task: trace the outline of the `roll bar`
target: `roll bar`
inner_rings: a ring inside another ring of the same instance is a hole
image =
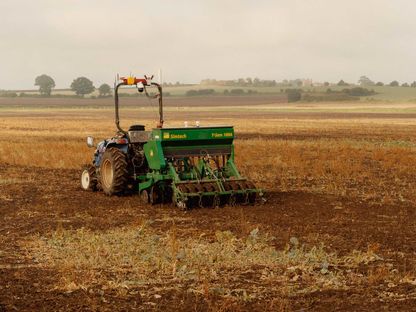
[[[136,85],[140,83],[143,85],[143,90],[139,91],[140,93],[144,90],[147,97],[150,98],[158,98],[159,110],[159,123],[157,127],[162,129],[164,120],[163,119],[163,103],[162,88],[160,84],[151,81],[153,76],[149,78],[145,76],[145,79],[132,77],[125,78],[123,77],[121,78],[122,82],[121,82],[115,86],[114,94],[115,102],[115,123],[118,130],[123,133],[127,135],[127,132],[121,128],[120,124],[119,111],[119,96],[118,91],[121,86],[130,85]],[[149,95],[146,88],[149,86],[156,86],[159,93],[153,96]]]

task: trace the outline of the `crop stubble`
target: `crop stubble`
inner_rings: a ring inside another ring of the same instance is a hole
[[[173,309],[178,305],[191,309],[222,310],[246,309],[287,310],[309,307],[320,310],[332,310],[335,306],[345,309],[377,309],[385,306],[405,309],[415,301],[414,224],[416,161],[415,148],[416,140],[414,119],[400,118],[396,115],[380,116],[321,117],[291,115],[280,116],[263,114],[261,124],[255,119],[247,119],[246,115],[207,113],[200,120],[204,123],[235,124],[237,136],[236,145],[237,163],[242,172],[268,191],[266,205],[217,209],[197,209],[185,215],[171,206],[143,207],[136,197],[109,198],[99,193],[82,193],[78,186],[78,168],[90,158],[92,152],[85,147],[84,138],[88,133],[102,139],[113,132],[112,121],[95,113],[69,115],[57,111],[46,111],[42,121],[29,113],[21,112],[0,119],[0,200],[2,216],[0,248],[0,304],[6,308],[31,309],[45,307],[56,309],[132,308]],[[187,112],[171,112],[171,124],[180,124]],[[151,259],[160,259],[158,271],[144,265],[146,255]],[[144,123],[150,127],[153,122],[148,115]]]

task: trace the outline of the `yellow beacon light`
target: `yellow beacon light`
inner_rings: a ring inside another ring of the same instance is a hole
[[[127,84],[130,85],[134,85],[136,80],[135,77],[128,77],[127,80]]]

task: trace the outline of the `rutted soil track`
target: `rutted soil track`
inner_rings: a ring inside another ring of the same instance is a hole
[[[410,205],[376,206],[356,200],[302,192],[281,193],[277,190],[269,190],[267,204],[255,206],[228,207],[216,209],[197,209],[184,213],[171,206],[144,206],[140,204],[138,196],[122,197],[108,197],[101,193],[88,193],[80,191],[78,183],[78,170],[55,170],[36,168],[12,167],[0,164],[0,227],[0,310],[81,310],[98,308],[107,310],[139,308],[142,302],[139,296],[120,299],[115,293],[108,293],[104,304],[101,297],[84,291],[63,293],[53,289],[56,271],[37,268],[34,262],[26,257],[24,251],[19,250],[19,242],[36,233],[44,235],[60,227],[76,229],[82,227],[100,231],[130,225],[138,225],[144,220],[153,220],[152,227],[161,232],[167,231],[175,224],[179,236],[214,235],[216,230],[230,230],[236,235],[246,235],[255,227],[276,237],[276,246],[282,249],[293,236],[308,245],[318,245],[322,242],[332,252],[346,254],[354,250],[365,250],[369,246],[379,246],[378,254],[389,261],[401,272],[414,271],[415,265],[416,239],[414,235],[416,211]],[[379,301],[379,293],[389,287],[385,283],[373,286],[344,291],[326,291],[288,299],[294,308],[308,308],[314,310],[378,310],[382,309],[407,310],[416,304],[415,299]],[[178,305],[191,309],[202,310],[207,308],[203,298],[179,292],[165,293],[156,309],[175,310]],[[406,296],[415,292],[416,286],[394,288],[396,293]],[[264,303],[250,302],[246,309],[264,310]],[[244,282],[256,282],[255,275]],[[401,251],[402,257],[394,256]]]

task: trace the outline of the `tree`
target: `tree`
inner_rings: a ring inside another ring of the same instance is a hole
[[[55,83],[53,79],[49,76],[45,74],[44,74],[35,78],[35,86],[39,86],[39,91],[41,95],[50,96],[52,90],[55,86]]]
[[[295,86],[300,87],[304,86],[303,85],[303,81],[300,79],[295,79],[294,84],[295,82]]]
[[[349,84],[345,82],[342,80],[341,80],[336,84],[339,86],[348,86]]]
[[[404,83],[400,86],[405,87],[409,87],[409,84],[408,83]]]
[[[301,100],[301,90],[297,89],[286,89],[287,97],[288,97],[288,101],[289,103],[296,102],[300,100]]]
[[[384,86],[384,83],[382,82],[378,82],[377,81],[376,86]]]
[[[342,92],[351,96],[367,96],[376,94],[374,90],[369,90],[365,88],[359,87],[353,87],[355,88],[341,90],[343,91]]]
[[[414,81],[411,85],[411,87],[416,87],[416,81]]]
[[[244,94],[244,90],[242,89],[231,89],[230,92],[231,95],[242,95]]]
[[[101,85],[100,86],[98,89],[100,98],[101,97],[103,97],[111,95],[111,88],[108,84],[105,83]]]
[[[399,82],[395,80],[393,81],[389,84],[391,87],[395,87],[399,86]]]
[[[237,81],[237,85],[240,86],[245,86],[246,84],[246,82],[244,78],[239,78]]]
[[[374,86],[374,82],[367,77],[365,76],[361,76],[358,82],[361,86]]]
[[[83,97],[85,94],[89,94],[93,92],[95,89],[95,88],[92,81],[85,77],[77,77],[71,84],[71,90],[72,90],[78,95]]]

